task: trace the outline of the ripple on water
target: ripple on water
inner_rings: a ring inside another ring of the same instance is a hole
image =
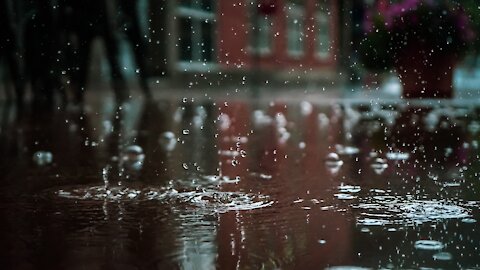
[[[451,260],[453,257],[451,253],[447,252],[440,252],[435,254],[434,253],[433,258],[434,260],[445,261]]]
[[[460,219],[470,221],[471,216],[469,208],[461,204],[444,200],[416,200],[408,196],[394,196],[387,195],[383,196],[374,196],[367,198],[359,198],[360,202],[356,205],[352,205],[353,208],[362,210],[357,221],[359,225],[369,225],[374,222],[374,225],[391,225],[395,224],[402,225],[415,225],[430,222],[449,219]],[[377,218],[381,218],[381,224],[375,222],[370,220],[372,217]]]
[[[356,193],[361,191],[361,187],[359,186],[347,185],[343,185],[343,184],[338,187],[338,188],[340,192],[349,193]]]
[[[417,240],[414,245],[415,249],[422,250],[440,250],[444,248],[444,244],[438,241],[432,240]]]
[[[334,266],[326,268],[326,270],[368,270],[372,268],[368,268],[356,266]]]
[[[250,210],[271,206],[274,202],[270,200],[267,195],[247,193],[240,191],[221,191],[215,186],[207,186],[203,187],[198,185],[195,189],[190,186],[173,185],[171,182],[167,187],[150,187],[117,186],[109,187],[102,186],[76,187],[67,187],[53,192],[56,196],[67,199],[90,201],[99,200],[124,201],[142,201],[155,200],[174,205],[185,205],[215,212],[220,212]],[[214,181],[208,176],[210,181]],[[222,179],[220,177],[216,180]]]

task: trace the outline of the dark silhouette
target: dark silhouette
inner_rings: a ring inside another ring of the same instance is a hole
[[[25,52],[25,70],[31,84],[33,99],[33,104],[42,108],[51,108],[54,102],[53,97],[54,89],[61,87],[58,78],[58,71],[55,67],[56,50],[58,45],[55,38],[57,26],[55,4],[52,0],[40,0],[38,1],[27,1],[24,15],[26,19],[25,31],[23,40]]]
[[[119,5],[122,15],[122,21],[121,26],[124,30],[128,41],[133,51],[135,59],[138,69],[138,74],[140,78],[140,85],[144,93],[147,97],[151,97],[151,93],[150,88],[148,84],[148,79],[147,66],[145,54],[147,52],[147,48],[146,39],[143,33],[141,25],[141,20],[139,14],[138,6],[139,0],[122,0],[118,1]]]
[[[14,0],[0,0],[0,63],[4,62],[8,68],[8,71],[14,87],[17,103],[21,105],[24,97],[24,84],[22,78],[20,59],[19,34],[17,21],[14,15]],[[4,85],[7,92],[7,96],[9,99],[11,95],[8,90],[8,86]]]
[[[119,55],[119,42],[116,18],[117,11],[116,10],[115,1],[103,0],[98,1],[94,0],[64,0],[65,7],[69,21],[67,24],[72,51],[71,52],[72,59],[69,60],[72,65],[69,69],[71,73],[72,83],[72,88],[74,92],[76,102],[83,103],[83,95],[86,88],[88,69],[89,66],[92,43],[96,37],[103,39],[110,68],[112,80],[112,85],[118,101],[124,101],[128,96],[128,91],[124,76],[121,70]]]

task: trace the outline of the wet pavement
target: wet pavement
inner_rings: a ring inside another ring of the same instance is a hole
[[[394,269],[480,269],[478,222],[480,201],[479,118],[480,105],[472,101],[419,101],[316,98],[312,96],[274,99],[268,96],[258,99],[210,96],[186,97],[172,95],[148,103],[138,98],[118,106],[109,98],[90,99],[85,109],[63,108],[49,112],[21,111],[4,103],[0,107],[0,165],[1,171],[0,222],[0,265],[2,269],[343,269],[383,268]]]

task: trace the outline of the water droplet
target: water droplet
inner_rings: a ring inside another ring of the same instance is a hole
[[[53,159],[53,156],[51,152],[45,151],[38,151],[34,153],[33,157],[33,161],[39,166],[44,166],[49,164],[52,163]]]
[[[145,156],[141,147],[137,145],[131,145],[127,147],[126,147],[122,154],[122,160],[121,160],[125,166],[126,169],[138,171],[139,170],[143,167]]]
[[[415,249],[424,250],[440,250],[444,248],[444,246],[441,242],[433,240],[417,240],[414,245]]]
[[[325,245],[326,241],[327,240],[322,239],[318,240],[319,243],[323,245],[324,243]]]
[[[182,132],[183,135],[189,135],[190,131],[188,129],[184,129]]]
[[[325,161],[326,165],[329,167],[335,167],[343,165],[343,161],[342,161],[337,153],[329,153],[326,158]]]
[[[379,174],[383,173],[388,166],[388,165],[385,159],[380,158],[376,158],[372,164],[371,165],[371,166],[375,172],[375,173]]]
[[[167,152],[171,152],[175,148],[177,141],[174,133],[170,131],[166,131],[161,134],[159,139],[159,143],[162,149]]]
[[[301,149],[305,149],[306,147],[306,143],[304,142],[300,142],[299,145],[300,150]]]
[[[185,170],[188,170],[189,167],[188,166],[186,163],[183,163],[182,166]]]

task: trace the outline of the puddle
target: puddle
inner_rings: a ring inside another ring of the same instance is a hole
[[[220,213],[230,211],[252,210],[271,206],[275,203],[266,195],[250,193],[246,193],[241,191],[221,191],[218,187],[223,184],[233,184],[238,183],[239,179],[209,175],[197,179],[172,181],[165,187],[138,186],[128,185],[107,186],[107,185],[84,187],[65,187],[53,192],[55,196],[66,199],[87,201],[92,200],[126,201],[139,202],[156,200],[168,204],[189,206]]]

